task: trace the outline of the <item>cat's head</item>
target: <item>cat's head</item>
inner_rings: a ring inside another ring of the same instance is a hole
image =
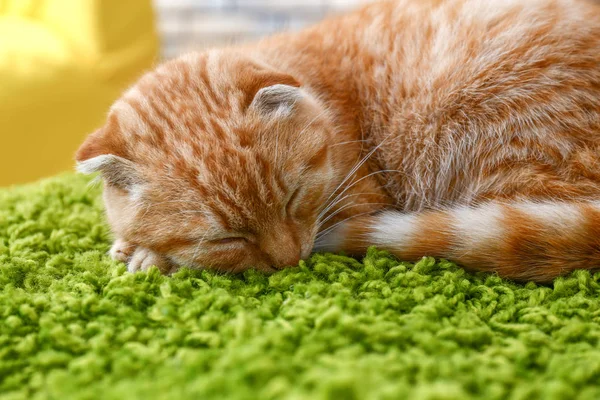
[[[146,247],[180,264],[229,271],[238,271],[253,267],[264,270],[295,264],[311,252],[317,228],[317,214],[340,180],[340,168],[331,148],[333,128],[325,108],[295,78],[261,63],[234,53],[214,51],[185,57],[167,63],[145,76],[112,107],[105,126],[89,136],[76,155],[79,170],[88,173],[100,171],[105,183],[105,201],[109,223],[117,236],[136,245]]]

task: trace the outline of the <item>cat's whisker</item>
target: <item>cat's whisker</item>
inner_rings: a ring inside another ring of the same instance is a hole
[[[326,204],[335,194],[348,180],[349,179],[354,176],[354,175],[360,168],[377,149],[378,148],[375,148],[369,153],[353,167],[341,182],[334,190],[331,194],[325,201]]]
[[[363,215],[372,214],[373,212],[374,211],[370,211],[362,213],[361,213],[350,216],[322,230],[318,231],[316,235],[315,240],[317,240],[321,238],[343,223],[348,221],[349,220]]]
[[[383,173],[393,172],[402,173],[402,171],[396,170],[382,170],[374,172],[373,172],[363,177],[347,186],[336,198],[332,200],[330,205],[332,204],[334,205],[338,203],[337,199],[357,184],[366,179],[372,176],[377,175]]]
[[[322,210],[319,214],[317,218],[317,220],[319,220],[330,210],[338,204],[345,200],[349,198],[365,195],[377,195],[379,194],[373,192],[370,192],[366,193],[361,193],[349,194],[340,199],[334,203],[332,203],[327,207]]]
[[[356,205],[355,201],[352,202],[344,205],[333,212],[324,219],[319,218],[317,224],[319,229],[329,220],[340,212],[347,208],[350,205]]]
[[[324,115],[327,111],[328,110],[323,110],[323,111],[316,115],[311,121],[307,123],[303,129],[302,129],[298,135],[298,137],[301,137],[306,131],[313,123]]]
[[[362,167],[377,150],[379,150],[391,135],[390,133],[374,148],[361,160],[354,166],[338,186],[332,193],[325,201],[327,204],[333,195],[334,196],[337,191]]]
[[[320,223],[321,226],[341,212],[350,208],[362,206],[383,205],[388,205],[389,207],[389,203],[377,202],[373,202],[369,203],[357,203],[359,204],[353,203],[347,204],[342,207],[341,207],[331,214],[326,218],[322,221]]]
[[[361,213],[348,217],[343,220],[338,222],[322,231],[318,232],[315,238],[315,243],[320,240],[325,236],[332,232],[333,230],[342,224],[350,220],[366,215],[372,214],[373,212],[374,211],[369,211],[367,212]]]
[[[319,214],[319,218],[320,218],[324,215],[330,210],[334,207],[340,202],[347,198],[348,195],[338,200],[338,197],[335,198],[325,205],[323,209]],[[357,196],[361,194],[359,192],[358,194],[354,194],[354,196]]]
[[[357,143],[364,143],[368,141],[364,140],[351,140],[353,141],[348,141],[336,143],[328,146],[329,147],[334,147],[342,145]]]

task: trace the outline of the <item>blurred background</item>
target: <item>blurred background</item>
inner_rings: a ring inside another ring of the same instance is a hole
[[[365,1],[361,0],[226,0],[154,0],[158,15],[158,25],[162,40],[162,55],[168,58],[189,50],[210,46],[216,46],[256,39],[275,32],[287,29],[299,29],[307,25],[318,21],[331,13],[342,12]]]
[[[250,40],[282,30],[297,29],[320,20],[329,14],[342,12],[366,0],[70,0],[0,0],[0,186],[28,182],[74,168],[73,154],[86,136],[102,124],[111,103],[142,73],[161,61],[185,52]]]

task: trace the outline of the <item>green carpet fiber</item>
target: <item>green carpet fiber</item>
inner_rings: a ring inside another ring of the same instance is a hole
[[[239,277],[185,269],[170,277],[162,277],[155,268],[148,273],[129,274],[125,266],[106,257],[109,246],[108,229],[103,221],[99,186],[90,186],[87,178],[68,174],[27,186],[0,190],[0,399],[472,399],[600,399],[600,276],[580,271],[549,286],[517,285],[494,276],[469,274],[451,263],[426,258],[415,264],[401,262],[373,248],[362,262],[338,255],[314,255],[308,262],[268,277],[251,271]]]

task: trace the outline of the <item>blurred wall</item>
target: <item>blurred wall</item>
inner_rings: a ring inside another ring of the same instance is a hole
[[[320,20],[328,14],[347,10],[367,1],[365,0],[155,0],[159,21],[159,28],[163,42],[163,57],[170,58],[187,51],[197,50],[210,46],[217,46],[255,39],[285,29],[297,29]]]
[[[74,170],[74,153],[85,137],[103,123],[109,106],[143,71],[151,68],[157,58],[159,46],[152,0],[0,0],[0,187],[32,181],[64,171]]]

